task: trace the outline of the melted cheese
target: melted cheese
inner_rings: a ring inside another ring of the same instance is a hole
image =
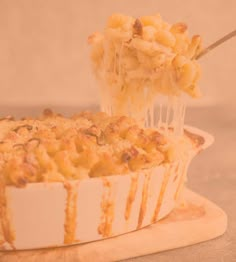
[[[91,46],[91,55],[95,73],[100,82],[101,104],[101,110],[111,115],[127,115],[133,117],[142,125],[148,127],[155,127],[163,128],[167,132],[169,124],[173,126],[175,135],[181,134],[183,129],[185,106],[181,99],[181,94],[186,93],[191,96],[195,97],[199,96],[199,91],[197,85],[200,70],[195,58],[201,47],[201,40],[199,36],[194,36],[190,39],[187,33],[187,25],[180,23],[170,25],[162,20],[159,15],[153,16],[147,16],[136,19],[132,17],[121,15],[112,15],[108,20],[107,26],[103,33],[96,33],[89,38]],[[155,104],[161,94],[168,97],[167,105],[165,109],[160,105],[158,114],[155,113]]]

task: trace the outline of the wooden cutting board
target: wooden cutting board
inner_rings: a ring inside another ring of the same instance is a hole
[[[212,239],[221,235],[225,232],[227,225],[227,217],[223,210],[205,198],[187,189],[184,192],[185,205],[179,206],[167,217],[157,223],[140,230],[130,233],[104,240],[83,244],[58,248],[45,249],[26,251],[8,251],[0,252],[0,262],[68,262],[72,261],[91,262],[106,262],[117,261],[133,257],[141,256],[162,251],[186,246]]]

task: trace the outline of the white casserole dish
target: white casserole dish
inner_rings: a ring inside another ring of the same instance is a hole
[[[163,165],[154,168],[131,174],[93,178],[69,182],[66,185],[58,182],[54,183],[33,183],[29,184],[24,188],[18,188],[11,186],[5,187],[6,203],[6,214],[5,219],[1,218],[0,229],[0,249],[5,250],[18,249],[16,250],[42,248],[67,245],[88,242],[115,236],[142,228],[158,221],[170,213],[175,205],[185,181],[186,174],[189,164],[194,156],[200,151],[208,147],[214,141],[212,136],[198,129],[190,127],[185,127],[196,146],[187,161]]]

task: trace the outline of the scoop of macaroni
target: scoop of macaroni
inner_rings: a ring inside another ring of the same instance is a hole
[[[101,84],[101,96],[102,110],[110,114],[127,114],[132,116],[139,120],[143,117],[142,112],[146,112],[153,104],[155,99],[158,94],[177,97],[183,92],[193,97],[201,96],[197,84],[200,74],[200,68],[194,57],[201,51],[201,40],[200,36],[196,35],[191,38],[188,36],[187,27],[184,23],[178,23],[171,25],[163,21],[160,15],[144,16],[136,19],[132,17],[118,14],[114,14],[108,19],[107,24],[103,32],[97,32],[89,37],[89,43],[91,46],[91,57],[94,71]]]

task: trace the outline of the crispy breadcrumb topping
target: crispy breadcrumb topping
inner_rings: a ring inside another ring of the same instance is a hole
[[[51,182],[80,179],[112,175],[120,175],[157,166],[170,161],[175,161],[169,158],[171,148],[165,136],[158,131],[153,129],[141,128],[137,125],[136,121],[131,118],[123,116],[115,116],[111,117],[104,113],[83,112],[68,118],[58,115],[47,109],[41,117],[37,118],[26,118],[22,120],[14,120],[8,117],[0,120],[0,175],[4,178],[6,185],[14,185],[18,187],[23,187],[28,183],[42,182],[46,181]]]

